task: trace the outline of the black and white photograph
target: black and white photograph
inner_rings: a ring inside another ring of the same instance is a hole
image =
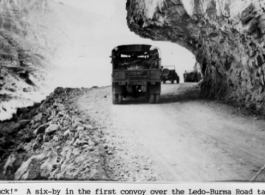
[[[0,0],[0,182],[7,182],[71,182],[97,182],[139,184],[209,182],[243,183],[265,182],[265,0]],[[265,194],[265,190],[239,189],[229,192],[216,187],[204,193],[197,188],[181,193],[181,189],[175,189],[169,194],[165,191],[151,191],[145,194],[169,195],[182,194],[192,195],[205,194],[211,195],[228,194],[244,195],[249,194]],[[55,190],[32,192],[28,188],[20,194],[61,194]],[[114,191],[108,190],[98,187],[92,195],[115,195]],[[123,190],[119,194],[132,195],[145,195],[144,191]],[[88,194],[88,189],[79,188],[77,193],[67,188],[65,194]],[[18,194],[17,189],[2,189],[0,184],[0,194]]]

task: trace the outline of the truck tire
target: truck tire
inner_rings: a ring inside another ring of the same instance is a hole
[[[159,103],[160,99],[160,94],[156,94],[155,97],[155,103]]]
[[[187,79],[184,73],[184,83],[187,82]]]
[[[118,100],[118,95],[113,93],[112,94],[112,102],[113,104],[117,104]]]
[[[117,103],[120,104],[122,103],[122,96],[123,95],[119,94],[117,96]]]
[[[150,94],[149,97],[149,103],[153,104],[155,101],[155,94]]]
[[[172,78],[171,83],[174,84],[174,79],[173,80]]]

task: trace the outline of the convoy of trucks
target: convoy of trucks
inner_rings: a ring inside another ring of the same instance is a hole
[[[173,84],[174,82],[179,83],[179,77],[175,70],[175,66],[161,66],[161,53],[159,48],[150,45],[138,44],[131,45],[122,45],[118,46],[113,49],[111,54],[112,70],[112,100],[113,104],[121,104],[124,99],[128,97],[138,98],[143,96],[147,98],[150,103],[157,103],[160,101],[161,87],[161,82],[165,83],[168,79]],[[184,75],[184,81],[188,81]]]

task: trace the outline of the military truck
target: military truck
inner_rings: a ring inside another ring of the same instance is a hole
[[[112,61],[112,100],[113,104],[118,104],[122,103],[123,99],[129,97],[138,98],[144,96],[148,99],[149,103],[158,103],[160,99],[161,87],[161,63],[160,52],[159,48],[150,45],[136,44],[134,45],[121,45],[114,48],[111,55]]]
[[[175,66],[173,65],[166,65],[168,66],[163,66],[162,69],[162,76],[161,81],[162,79],[163,83],[166,83],[166,81],[171,81],[172,85],[174,82],[179,83],[179,79],[180,80],[178,75],[175,70]]]
[[[184,82],[199,82],[201,79],[202,78],[200,73],[196,70],[186,70],[183,76],[184,76]]]

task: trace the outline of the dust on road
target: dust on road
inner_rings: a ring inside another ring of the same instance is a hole
[[[112,105],[111,100],[111,88],[109,87],[92,90],[89,94],[85,94],[78,99],[77,106],[83,111],[87,112],[93,122],[107,128],[107,141],[113,148],[114,154],[109,159],[109,170],[117,180],[134,181],[225,181],[247,181],[256,175],[265,162],[264,154],[265,152],[265,121],[259,116],[252,115],[247,112],[242,111],[238,108],[215,101],[199,99],[198,94],[199,89],[197,84],[184,84],[174,85],[168,84],[162,85],[161,104],[149,104],[142,100],[126,100],[122,105]],[[262,173],[256,180],[264,180]]]

